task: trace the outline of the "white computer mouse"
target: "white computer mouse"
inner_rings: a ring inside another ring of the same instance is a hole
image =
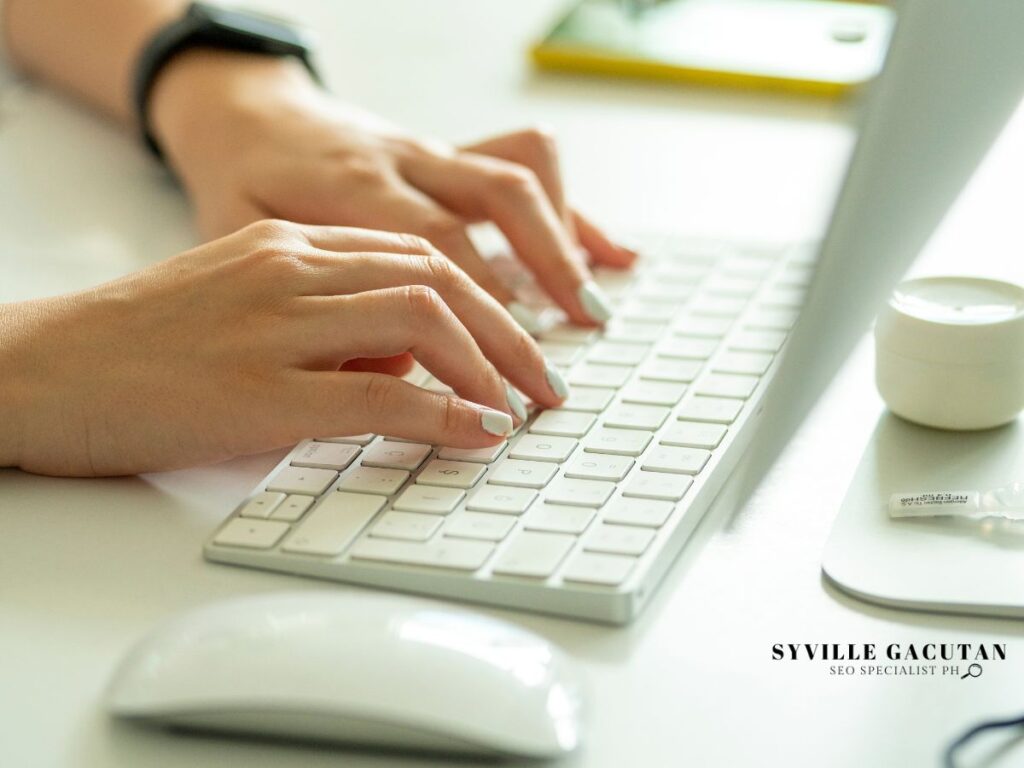
[[[108,709],[116,716],[168,726],[350,743],[399,749],[549,758],[575,750],[581,738],[582,680],[576,664],[548,641],[515,625],[432,601],[382,594],[315,591],[279,593],[223,601],[189,612],[152,633],[132,650],[116,671],[107,694]]]

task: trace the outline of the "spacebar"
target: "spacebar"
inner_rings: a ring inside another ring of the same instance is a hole
[[[283,551],[319,555],[338,555],[386,503],[385,497],[337,491],[325,497],[321,503],[286,541],[282,547]]]
[[[363,539],[355,544],[350,551],[350,556],[354,559],[372,560],[466,570],[475,570],[482,566],[494,549],[493,545],[484,542],[447,539],[434,543],[426,543],[395,541],[379,539]]]

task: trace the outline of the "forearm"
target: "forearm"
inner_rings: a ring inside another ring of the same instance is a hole
[[[183,13],[188,0],[6,0],[6,43],[14,62],[25,71],[50,83],[123,122],[132,121],[131,78],[136,60],[145,43],[158,28]]]
[[[0,303],[0,467],[18,466],[24,437],[22,418],[31,395],[28,379],[28,370],[33,364],[26,349],[32,345],[28,338],[33,326],[41,320],[40,313],[41,301],[14,303]]]

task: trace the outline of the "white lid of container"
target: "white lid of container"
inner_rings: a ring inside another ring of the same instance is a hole
[[[892,353],[923,361],[951,364],[1024,363],[1024,288],[1007,282],[972,277],[931,277],[906,281],[897,288],[878,318],[875,330],[876,344]]]

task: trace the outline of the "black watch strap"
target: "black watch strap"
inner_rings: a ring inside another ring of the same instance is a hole
[[[188,8],[184,16],[158,30],[142,50],[136,65],[132,86],[132,100],[142,138],[145,144],[157,158],[163,159],[161,149],[153,137],[149,118],[148,103],[151,90],[162,68],[176,55],[189,49],[201,47],[278,56],[294,56],[302,62],[316,81],[321,81],[310,59],[310,49],[301,33],[295,28],[282,21],[264,15],[219,7],[194,1]]]

